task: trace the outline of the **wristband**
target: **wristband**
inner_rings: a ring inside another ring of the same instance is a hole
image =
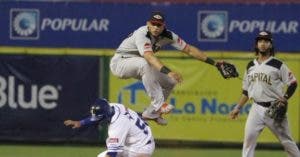
[[[285,92],[284,96],[287,100],[293,95],[296,90],[297,86],[297,84],[298,83],[294,82],[290,84],[287,89],[286,94]]]
[[[215,61],[212,59],[208,57],[207,58],[205,61],[207,63],[213,65],[215,65]]]
[[[163,66],[160,70],[161,73],[167,74],[171,72],[171,70],[165,66]]]

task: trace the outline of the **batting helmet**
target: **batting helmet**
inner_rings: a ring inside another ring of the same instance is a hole
[[[273,38],[271,32],[266,31],[263,31],[259,32],[259,33],[255,39],[255,51],[257,56],[259,52],[259,51],[257,47],[257,44],[259,40],[266,40],[271,42],[272,46],[270,49],[270,53],[273,57],[275,54],[275,52],[273,42]]]
[[[114,112],[113,108],[109,105],[109,102],[105,99],[97,98],[94,103],[91,107],[90,110],[92,117],[95,121],[106,122],[110,122],[112,115],[113,117]]]

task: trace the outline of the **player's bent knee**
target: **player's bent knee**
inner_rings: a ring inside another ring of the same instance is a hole
[[[167,82],[168,83],[166,83],[162,85],[163,87],[164,88],[168,90],[172,90],[176,85],[178,83],[174,80],[170,78],[169,78]]]
[[[140,72],[142,75],[147,73],[148,74],[153,74],[153,72],[154,68],[149,64],[147,62],[143,64],[141,64]]]
[[[177,82],[173,80],[169,82],[170,84],[169,83],[169,88],[173,89],[177,83]]]

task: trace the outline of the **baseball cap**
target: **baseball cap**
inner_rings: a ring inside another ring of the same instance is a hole
[[[271,32],[265,31],[261,31],[260,33],[259,31],[258,37],[257,35],[256,40],[260,40],[263,39],[271,41],[273,40]]]
[[[153,11],[149,19],[149,22],[163,24],[165,23],[165,18],[162,12],[156,11],[154,13]]]

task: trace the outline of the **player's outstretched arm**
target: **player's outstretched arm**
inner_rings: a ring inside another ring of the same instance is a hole
[[[66,126],[71,126],[73,129],[78,128],[85,126],[93,125],[94,124],[98,124],[96,123],[100,120],[90,117],[88,117],[79,121],[69,120],[65,120],[64,123]]]
[[[73,128],[72,129],[80,128],[81,126],[81,125],[80,121],[66,120],[65,119],[64,124],[65,126],[69,126]]]
[[[191,45],[187,45],[182,51],[188,55],[193,57],[199,60],[214,66],[217,67],[217,68],[221,74],[225,79],[237,77],[239,76],[238,72],[235,66],[235,65],[232,64],[224,61],[219,61],[217,62],[215,61],[211,58],[207,57],[207,55],[203,52],[197,48]]]
[[[187,45],[182,51],[182,52],[199,60],[207,63],[212,65],[216,65],[216,62],[210,58],[208,57],[207,56],[204,52],[197,48],[191,45]]]

